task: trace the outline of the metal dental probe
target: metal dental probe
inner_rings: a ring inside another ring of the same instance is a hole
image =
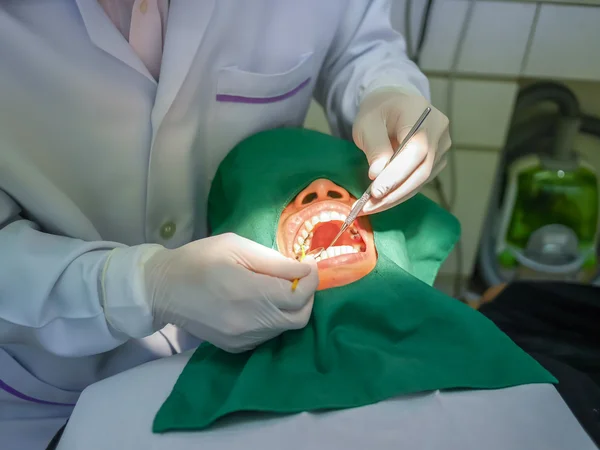
[[[357,202],[350,212],[347,218],[344,222],[340,230],[334,239],[327,247],[322,249],[315,254],[309,255],[315,258],[319,256],[324,251],[333,246],[340,237],[356,219],[368,201],[371,197],[371,190],[373,183],[372,182]],[[405,147],[413,136],[416,134],[431,111],[431,107],[427,107],[408,133],[392,156],[383,168],[385,169]]]

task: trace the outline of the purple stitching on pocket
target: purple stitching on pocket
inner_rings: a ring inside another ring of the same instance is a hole
[[[61,406],[75,406],[75,404],[67,403],[62,403],[46,401],[33,398],[22,393],[11,387],[1,380],[0,381],[0,388],[12,395],[23,400],[29,401],[35,403],[48,405]]]
[[[236,103],[257,104],[261,104],[272,103],[284,100],[293,96],[310,83],[311,78],[310,77],[295,88],[286,93],[276,96],[260,98],[261,97],[249,97],[225,94],[217,94],[216,99],[219,102],[231,102]]]

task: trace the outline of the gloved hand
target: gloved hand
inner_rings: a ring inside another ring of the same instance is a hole
[[[369,177],[374,180],[371,199],[364,207],[363,214],[370,214],[386,210],[414,196],[424,184],[436,177],[446,164],[445,154],[451,146],[448,118],[438,110],[430,105],[424,97],[411,91],[395,87],[377,89],[367,94],[361,103],[353,128],[353,136],[355,143],[365,154],[370,165]],[[419,131],[401,153],[383,170],[385,165],[427,106],[431,106],[432,110]]]
[[[312,258],[301,263],[285,257],[276,251],[234,234],[223,234],[195,241],[174,250],[160,249],[144,263],[146,295],[155,319],[163,324],[170,323],[184,329],[199,338],[229,352],[239,352],[251,349],[289,329],[299,329],[305,327],[311,315],[315,291],[318,284],[317,264]],[[292,281],[295,277],[300,279],[297,289],[292,293]]]

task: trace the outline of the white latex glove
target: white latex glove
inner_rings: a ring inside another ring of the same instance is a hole
[[[446,164],[445,154],[451,146],[448,118],[433,106],[422,96],[414,92],[394,87],[377,89],[368,94],[361,103],[353,128],[353,136],[355,143],[365,154],[370,165],[369,177],[374,180],[371,199],[364,207],[363,214],[370,214],[386,210],[403,202],[415,195],[424,184],[436,177]],[[395,150],[428,105],[433,108],[419,131],[401,153],[383,170]]]
[[[310,258],[301,263],[285,257],[276,251],[234,234],[223,234],[195,241],[174,250],[161,249],[144,263],[146,286],[146,296],[155,319],[162,324],[170,323],[182,328],[199,338],[229,352],[239,352],[251,349],[287,330],[303,328],[308,323],[318,282],[316,263]],[[292,280],[300,278],[297,288],[292,292]]]

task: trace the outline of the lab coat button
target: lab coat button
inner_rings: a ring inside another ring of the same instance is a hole
[[[175,233],[176,229],[176,227],[175,223],[171,222],[165,222],[160,229],[160,235],[163,239],[167,240],[171,238],[172,238]]]

